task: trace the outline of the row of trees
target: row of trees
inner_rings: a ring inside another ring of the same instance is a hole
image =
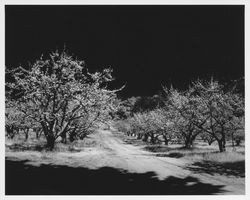
[[[122,101],[121,99],[120,102],[119,107],[116,113],[116,117],[117,117],[120,119],[125,119],[129,117],[133,116],[134,113],[139,113],[144,112],[150,110],[156,109],[156,108],[164,106],[164,100],[161,93],[160,94],[152,96],[153,97],[147,96],[143,96],[131,97],[124,100]]]
[[[199,136],[210,143],[217,141],[220,151],[222,152],[226,150],[225,146],[226,142],[229,138],[233,141],[237,138],[244,136],[244,98],[240,94],[236,92],[235,88],[226,88],[217,82],[212,80],[210,81],[195,81],[188,90],[182,92],[172,88],[169,89],[165,88],[163,89],[165,94],[164,99],[164,104],[155,109],[133,114],[133,116],[121,121],[117,124],[119,129],[129,135],[134,134],[140,139],[147,141],[150,137],[150,142],[153,143],[162,140],[167,144],[172,140],[178,140],[183,142],[186,148],[191,148],[195,139]]]
[[[107,87],[109,82],[113,80],[111,69],[105,69],[100,72],[90,73],[86,67],[84,62],[73,58],[64,51],[61,53],[55,52],[51,54],[48,59],[41,58],[32,65],[27,68],[20,67],[13,70],[6,69],[7,80],[11,80],[6,85],[6,110],[5,114],[6,120],[5,124],[7,135],[12,138],[21,131],[25,133],[25,137],[28,138],[29,130],[33,129],[37,136],[43,134],[47,141],[47,145],[50,149],[54,149],[55,141],[60,137],[62,142],[71,141],[78,139],[83,139],[88,135],[96,130],[101,122],[106,122],[110,119],[119,118],[119,128],[128,134],[135,134],[139,139],[148,140],[152,143],[162,140],[167,144],[172,140],[180,140],[184,142],[186,148],[192,147],[193,141],[199,136],[210,143],[217,141],[220,151],[225,151],[226,140],[230,137],[234,141],[235,137],[244,131],[244,97],[238,93],[236,87],[226,87],[213,80],[208,82],[200,81],[194,82],[190,88],[183,92],[173,88],[163,88],[163,95],[156,95],[152,97],[133,97],[123,101],[118,100],[116,94],[120,90],[109,90]]]
[[[43,59],[42,57],[29,67],[29,69],[21,67],[11,70],[6,70],[7,74],[9,80],[14,79],[6,83],[6,131],[8,136],[13,137],[21,129],[28,131],[32,127],[34,130],[41,131],[47,141],[47,145],[50,149],[54,148],[55,141],[60,137],[64,143],[68,139],[73,142],[76,139],[82,139],[95,130],[101,122],[106,121],[111,118],[110,113],[115,112],[118,106],[117,103],[116,92],[120,90],[109,90],[107,87],[108,83],[112,81],[112,69],[105,69],[100,72],[90,73],[86,67],[84,62],[73,58],[64,51],[61,53],[55,52],[51,54],[48,59]]]

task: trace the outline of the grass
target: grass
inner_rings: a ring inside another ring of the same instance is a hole
[[[188,158],[193,161],[191,165],[187,166],[187,169],[194,172],[199,173],[204,173],[214,175],[220,175],[229,177],[230,176],[234,177],[243,178],[245,177],[245,155],[241,152],[234,152],[230,151],[232,152],[223,152],[205,153],[199,156],[195,156]]]
[[[38,140],[35,135],[35,134],[36,133],[30,132],[28,140],[25,140],[24,134],[20,133],[21,134],[17,135],[12,139],[6,138],[5,144],[6,148],[6,151],[41,151],[43,152],[48,150],[46,147],[46,140],[44,136],[42,135]],[[92,147],[96,145],[96,143],[90,136],[85,138],[83,139],[85,140],[78,140],[71,143],[68,140],[66,144],[60,142],[60,138],[56,141],[55,146],[53,150],[55,152],[77,152],[82,151],[87,147]]]
[[[241,177],[245,178],[245,150],[244,145],[237,147],[235,152],[229,142],[226,148],[228,152],[218,153],[218,147],[216,143],[209,145],[200,141],[197,141],[192,149],[186,149],[180,144],[171,144],[167,146],[162,144],[150,144],[141,140],[121,134],[117,132],[117,137],[121,138],[126,143],[138,146],[143,149],[152,152],[153,155],[161,157],[166,157],[178,159],[180,163],[183,162],[185,167],[186,167],[191,171],[198,173],[217,174],[225,176]],[[53,151],[52,152],[45,150],[46,141],[44,137],[36,140],[35,134],[31,134],[27,142],[22,134],[16,136],[13,140],[9,139],[6,139],[6,151],[19,151],[18,157],[28,158],[32,157],[32,160],[41,160],[46,163],[61,163],[72,164],[73,167],[82,161],[72,159],[71,156],[63,157],[58,157],[56,152],[76,152],[85,151],[88,156],[88,150],[97,145],[93,134],[83,140],[78,140],[71,143],[64,144],[59,141],[57,142]]]
[[[218,151],[218,147],[216,143],[213,144],[209,146],[209,145],[203,142],[196,142],[193,148],[189,149],[184,148],[183,145],[175,144],[171,144],[167,146],[165,145],[158,144],[152,145],[153,144],[143,143],[145,144],[141,147],[145,150],[148,151],[155,153],[156,156],[162,157],[183,158],[184,158],[191,161],[209,161],[213,162],[222,163],[228,162],[229,163],[244,161],[245,159],[245,147],[243,146],[238,147],[233,149],[233,147],[229,144],[226,148],[227,151],[222,153]]]
[[[245,155],[243,146],[239,147],[234,152],[232,147],[228,146],[226,152],[219,152],[216,145],[210,146],[203,144],[196,144],[196,147],[190,149],[186,149],[180,146],[174,146],[169,145],[168,147],[161,145],[147,145],[144,149],[155,153],[156,156],[162,157],[166,157],[180,159],[187,161],[186,168],[191,171],[195,173],[202,173],[214,175],[230,176],[234,177],[243,178],[245,177]]]
[[[198,147],[191,149],[186,149],[179,147],[180,148],[160,147],[158,146],[154,148],[152,147],[148,147],[148,145],[145,149],[156,153],[156,156],[165,157],[180,158],[184,158],[191,161],[208,161],[220,163],[229,162],[235,162],[244,161],[245,157],[244,152],[240,151],[233,151],[227,150],[227,152],[222,152],[222,153],[215,149],[209,148],[198,148]],[[164,153],[163,149],[164,150],[166,151]]]
[[[207,153],[202,156],[202,160],[207,161],[215,162],[220,163],[231,163],[243,161],[245,160],[245,155],[243,153],[239,152],[224,152],[222,153]]]
[[[144,150],[152,152],[155,156],[160,157],[165,157],[179,159],[181,163],[183,160],[185,164],[185,168],[195,173],[201,174],[203,173],[217,176],[218,175],[225,177],[241,178],[245,178],[245,148],[243,143],[240,147],[233,148],[230,142],[227,143],[226,148],[227,151],[221,153],[219,152],[217,143],[215,141],[211,146],[202,141],[195,141],[193,149],[188,149],[184,148],[182,144],[170,144],[167,146],[163,144],[152,144],[138,140],[134,137],[130,137],[123,134],[122,138],[124,142],[135,145],[139,146]]]
[[[157,156],[161,157],[182,158],[195,162],[206,161],[210,161],[214,163],[231,163],[245,161],[245,150],[244,145],[239,147],[238,146],[235,152],[229,142],[227,148],[227,152],[222,153],[218,152],[218,148],[216,143],[214,143],[210,146],[206,143],[199,141],[194,144],[194,148],[190,149],[185,149],[182,145],[178,144],[171,144],[167,146],[160,144],[150,144],[141,140],[139,140],[134,137],[130,137],[123,134],[118,134],[123,140],[125,142],[129,144],[140,146],[147,151],[153,152]],[[27,141],[25,139],[24,134],[19,134],[13,139],[6,139],[6,143],[7,151],[46,151],[45,147],[46,141],[43,136],[38,139],[36,138],[34,133],[32,131]],[[78,140],[71,143],[64,144],[58,141],[55,146],[53,151],[58,152],[78,152],[83,151],[87,147],[92,147],[96,145],[96,144],[91,135],[83,140]]]

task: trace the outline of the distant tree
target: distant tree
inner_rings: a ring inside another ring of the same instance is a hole
[[[32,128],[33,132],[36,134],[36,138],[39,139],[42,134],[42,128],[39,124],[32,127],[34,128]]]
[[[197,120],[197,114],[196,110],[198,106],[199,106],[197,101],[196,98],[194,98],[192,94],[192,90],[190,89],[184,92],[180,92],[177,90],[172,88],[170,89],[164,88],[165,93],[168,97],[166,103],[168,115],[170,120],[174,125],[172,126],[173,130],[177,136],[178,137],[183,139],[186,148],[191,148],[196,137],[200,134],[202,130],[197,127],[194,122],[198,123]],[[199,124],[204,123],[203,121],[200,121]]]
[[[112,69],[105,69],[101,72],[90,73],[86,68],[84,62],[73,58],[64,51],[61,53],[55,52],[51,54],[48,59],[39,58],[28,70],[22,67],[20,67],[10,72],[16,81],[7,84],[12,98],[16,99],[17,103],[20,104],[19,109],[26,118],[39,123],[47,140],[47,146],[53,150],[56,139],[60,136],[65,139],[67,135],[77,134],[73,138],[80,138],[86,136],[85,128],[92,125],[96,122],[103,119],[112,111],[117,108],[112,104],[116,98],[116,94],[117,90],[113,91],[107,89],[106,84],[113,80],[111,73]],[[87,118],[88,123],[85,122]]]
[[[212,136],[213,135],[208,134],[205,132],[204,131],[201,135],[201,139],[205,142],[206,142],[210,145],[217,140]]]
[[[131,132],[135,134],[137,137],[137,139],[142,139],[143,137],[146,142],[149,136],[148,133],[149,128],[148,130],[149,125],[148,123],[148,119],[146,115],[146,113],[137,113],[130,119],[131,129],[132,129]]]
[[[37,123],[31,119],[26,117],[23,112],[20,111],[22,104],[12,100],[8,99],[6,99],[5,108],[5,113],[6,121],[5,125],[7,133],[7,137],[8,136],[12,138],[16,135],[22,132],[25,136],[25,140],[27,140],[29,136],[30,127],[34,126]]]
[[[131,131],[132,132],[137,136],[137,139],[141,139],[144,141],[148,141],[149,138],[151,140],[149,141],[153,144],[157,143],[159,141],[159,137],[163,135],[167,136],[168,135],[164,134],[164,128],[162,116],[161,116],[159,111],[157,110],[153,110],[151,111],[133,114],[135,115],[129,119],[129,120]]]
[[[157,134],[157,139],[161,136],[166,146],[167,145],[168,145],[171,140],[176,137],[175,133],[174,124],[170,119],[170,115],[169,111],[163,108],[159,108],[152,111],[150,112],[153,113],[152,124],[154,127],[155,131]]]
[[[20,123],[24,116],[23,115],[20,111],[18,111],[16,103],[12,101],[8,100],[6,100],[5,105],[5,126],[7,138],[8,137],[12,139],[13,137],[19,133]]]
[[[129,136],[131,135],[131,129],[130,118],[126,119],[118,120],[115,122],[115,127],[116,127],[118,131],[125,133]]]
[[[244,123],[245,119],[244,116],[233,116],[232,120],[231,121],[227,126],[227,130],[226,128],[227,134],[227,138],[230,138],[232,142],[232,145],[234,148],[235,144],[234,142],[236,142],[236,146],[240,146],[239,145],[244,138]]]
[[[145,117],[147,121],[145,121],[145,122],[147,126],[147,130],[148,134],[150,137],[150,141],[153,145],[154,144],[159,141],[159,137],[162,135],[163,135],[164,130],[162,122],[163,122],[162,117],[159,112],[155,111],[157,110],[154,110],[147,112]]]
[[[117,120],[122,119],[126,119],[132,115],[131,111],[133,106],[134,105],[131,105],[128,99],[123,101],[119,99],[117,99],[118,103],[117,101],[117,105],[120,105],[117,108],[117,110],[115,114],[115,117]]]
[[[238,130],[240,131],[236,131],[232,136],[232,142],[234,142],[235,140],[236,146],[239,146],[241,143],[243,139],[244,141],[245,137],[244,130]],[[233,145],[234,147],[234,144]]]
[[[198,117],[196,121],[196,126],[208,134],[214,137],[218,143],[220,152],[226,151],[225,144],[226,146],[226,138],[233,134],[238,130],[244,130],[244,98],[240,94],[236,93],[232,90],[228,89],[225,92],[223,86],[217,82],[212,79],[208,82],[196,81],[193,86],[197,95],[197,100],[199,103],[197,109]],[[201,120],[207,122],[204,124],[198,124]]]
[[[164,101],[162,96],[160,95],[155,95],[151,97],[147,96],[148,97],[136,97],[136,102],[135,100],[132,110],[133,114],[134,113],[138,112],[151,111],[157,108],[164,106]]]

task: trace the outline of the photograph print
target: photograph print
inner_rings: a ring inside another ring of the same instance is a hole
[[[5,15],[5,171],[5,195],[245,195],[245,50],[244,5],[166,5],[4,5]]]

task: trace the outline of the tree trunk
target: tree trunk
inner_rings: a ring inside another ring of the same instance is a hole
[[[107,124],[107,130],[110,130],[111,128],[109,124]]]
[[[27,141],[29,136],[28,132],[29,134],[29,129],[27,128],[28,129],[24,129],[25,137],[25,141]]]
[[[39,139],[41,135],[42,131],[43,130],[39,128],[35,130],[36,134],[36,139]]]
[[[47,147],[51,150],[53,150],[55,143],[55,137],[52,135],[47,135],[46,139],[47,141]]]
[[[185,148],[190,149],[192,146],[193,141],[191,137],[189,136],[185,137],[184,138],[185,142],[184,140],[185,144]]]
[[[226,140],[224,130],[222,126],[221,136],[222,134],[222,136],[219,142],[219,148],[220,152],[225,152],[226,151],[225,144],[226,144]]]
[[[66,134],[66,133],[62,134],[61,133],[62,143],[66,144],[67,143]]]
[[[231,134],[232,146],[234,150],[235,145],[234,147],[234,136],[232,132]]]
[[[149,141],[148,140],[148,136],[149,135],[145,134],[142,140],[145,142]]]
[[[225,146],[225,142],[222,140],[224,139],[218,141],[219,149],[220,152],[225,152],[226,150]]]
[[[39,139],[39,131],[36,131],[36,139]]]
[[[67,142],[67,141],[66,137],[62,137],[62,143],[66,144]]]
[[[137,139],[141,139],[142,138],[142,134],[138,134],[137,137]]]
[[[156,137],[154,137],[154,134],[151,134],[150,143],[155,144],[156,142]]]
[[[25,136],[25,141],[29,140],[28,139],[28,135],[26,131]]]
[[[13,139],[15,134],[14,135],[14,130],[13,126],[6,126],[7,136],[8,137],[12,139]]]
[[[240,146],[241,140],[237,138],[236,141],[236,146]]]
[[[12,140],[14,138],[15,134],[11,134],[10,137]]]
[[[75,140],[75,136],[74,135],[70,135],[69,138],[69,139],[71,143]]]
[[[185,143],[185,148],[190,149],[192,146],[192,142],[190,140],[186,140]]]
[[[163,136],[165,145],[169,146],[168,145],[169,141],[167,137],[165,136]]]
[[[15,128],[15,132],[17,133],[14,134],[19,134],[19,128]]]

